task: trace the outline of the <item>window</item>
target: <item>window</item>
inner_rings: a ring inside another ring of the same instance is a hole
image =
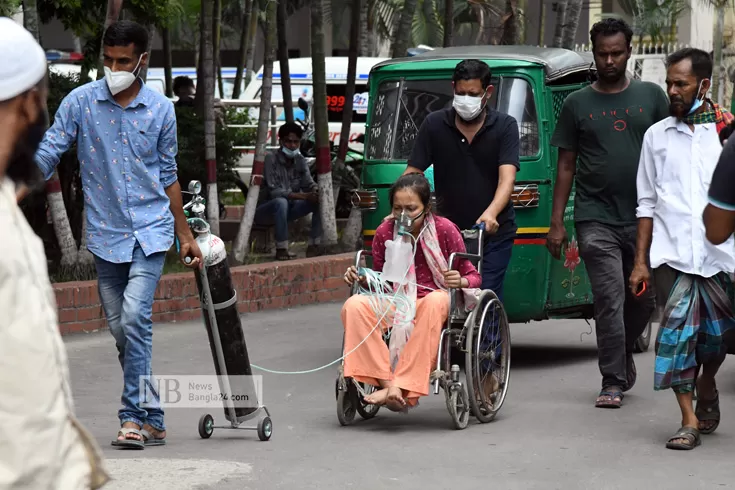
[[[536,156],[539,151],[539,138],[538,119],[533,90],[526,80],[519,78],[503,78],[501,96],[498,110],[514,117],[518,123],[520,138],[520,156]]]
[[[451,107],[453,100],[453,90],[449,79],[439,80],[405,80],[402,84],[397,81],[383,82],[378,89],[377,99],[372,108],[373,113],[369,131],[369,143],[366,153],[367,158],[382,160],[407,160],[412,150],[414,142],[422,123],[429,113]],[[513,116],[518,121],[520,136],[520,156],[533,156],[539,153],[538,121],[533,91],[526,80],[518,78],[503,78],[490,81],[496,87],[488,103],[490,107]]]

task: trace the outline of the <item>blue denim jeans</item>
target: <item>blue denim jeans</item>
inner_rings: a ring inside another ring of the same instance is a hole
[[[154,392],[152,400],[145,400],[149,407],[143,409],[140,397],[140,378],[150,379],[153,384],[151,363],[152,353],[152,309],[155,291],[162,273],[165,257],[163,252],[146,256],[140,246],[135,246],[131,263],[112,263],[95,256],[100,298],[111,333],[115,340],[119,359],[123,372],[124,385],[121,400],[122,406],[118,414],[121,423],[132,422],[142,427],[145,422],[158,431],[165,430],[164,413],[160,405],[160,401]]]
[[[294,200],[290,201],[285,198],[274,198],[259,205],[256,210],[254,221],[261,225],[275,225],[275,236],[278,248],[287,248],[288,242],[288,223],[308,215],[312,213],[312,224],[310,236],[312,241],[318,240],[322,234],[321,217],[318,203],[314,203],[304,200]]]
[[[485,242],[483,247],[482,280],[482,290],[488,289],[493,291],[501,302],[503,301],[504,280],[512,255],[514,236],[498,241],[489,241]],[[497,344],[495,352],[496,358],[500,359],[502,346],[498,344],[499,326],[492,316],[488,316],[486,321],[493,325],[487,325],[484,338],[482,344],[484,348],[488,348],[490,345]],[[489,361],[485,361],[482,366],[488,370],[492,370]]]

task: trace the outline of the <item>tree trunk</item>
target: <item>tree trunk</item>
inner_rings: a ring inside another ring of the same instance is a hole
[[[108,0],[107,7],[106,18],[103,31],[103,35],[107,28],[118,20],[121,10],[122,10],[123,0]],[[97,80],[104,78],[104,62],[103,41],[101,41],[100,46],[97,70]]]
[[[215,68],[213,56],[214,52],[213,36],[214,18],[214,3],[209,1],[201,1],[201,8],[201,71],[202,77],[197,90],[197,96],[202,95],[202,104],[204,120],[205,164],[207,171],[207,216],[212,234],[219,235],[219,212],[217,186],[216,151],[215,138],[215,117],[214,98]]]
[[[277,6],[275,2],[269,0],[266,11],[266,24],[263,73],[255,154],[252,172],[251,183],[249,187],[242,219],[238,232],[232,247],[231,263],[242,264],[247,253],[261,185],[263,180],[264,166],[267,139],[270,121],[270,112],[273,78],[273,66],[277,41]]]
[[[286,2],[282,0],[278,2],[277,13],[278,58],[280,66],[280,80],[285,118],[287,122],[294,122],[293,99],[291,86],[286,25],[287,21]]]
[[[726,77],[726,70],[723,61],[723,43],[724,27],[725,7],[727,4],[727,0],[720,0],[716,6],[716,23],[713,35],[713,67],[714,65],[711,93],[717,104],[724,104],[724,89]]]
[[[546,0],[540,0],[539,16],[538,35],[538,46],[543,47],[545,44],[545,31],[546,9]]]
[[[515,45],[520,44],[520,36],[517,0],[506,0],[505,5],[505,12],[502,21],[502,34],[500,44],[505,45]]]
[[[486,23],[486,15],[485,10],[481,4],[473,4],[472,7],[474,11],[478,21],[478,32],[475,39],[475,45],[480,45],[485,43]]]
[[[369,36],[369,22],[368,18],[369,12],[369,2],[372,0],[361,0],[360,21],[360,50],[359,57],[371,57],[372,53]]]
[[[394,33],[394,37],[392,49],[392,57],[394,58],[407,56],[407,51],[411,41],[412,25],[417,6],[418,0],[405,0],[398,25],[397,31]]]
[[[255,74],[253,73],[254,67],[255,47],[256,47],[258,28],[258,20],[259,6],[257,1],[253,1],[252,6],[252,10],[250,18],[250,25],[248,29],[249,35],[250,36],[247,53],[246,72],[246,81],[245,86],[249,85]],[[270,108],[266,111],[270,113]]]
[[[556,11],[556,20],[554,38],[553,43],[553,47],[562,47],[563,39],[563,34],[566,20],[567,0],[559,0],[557,4]]]
[[[572,50],[574,49],[576,34],[583,5],[583,0],[569,0],[566,11],[564,26],[562,37],[562,47],[568,49]]]
[[[316,162],[320,199],[320,207],[323,229],[323,245],[331,247],[337,244],[337,232],[335,212],[334,192],[332,180],[327,107],[326,80],[326,68],[324,42],[324,27],[323,0],[311,0],[311,43],[314,124],[316,149]]]
[[[173,96],[173,85],[172,66],[173,64],[171,46],[170,32],[168,28],[162,28],[161,33],[164,59],[165,92],[167,97],[172,98]]]
[[[453,42],[454,22],[454,0],[445,0],[444,23],[444,32],[443,47],[451,47]]]
[[[58,173],[56,171],[46,186],[46,195],[50,210],[54,230],[61,255],[61,275],[68,275],[77,264],[78,252],[64,202]],[[39,31],[39,23],[37,5],[35,0],[23,0],[23,20],[24,26],[40,44]],[[49,120],[47,112],[45,119]]]
[[[347,78],[347,84],[345,90],[345,102],[339,148],[337,158],[337,165],[345,165],[345,160],[348,147],[352,120],[358,55],[360,50],[362,5],[367,0],[353,0],[351,10],[351,20]],[[350,212],[348,222],[342,237],[342,246],[349,251],[353,251],[362,232],[362,214],[359,208],[353,207]]]
[[[23,25],[34,37],[41,45],[39,26],[39,19],[37,5],[37,0],[22,0],[23,12]]]
[[[150,66],[150,58],[152,55],[152,50],[154,38],[156,31],[155,25],[149,24],[147,27],[149,38],[148,55],[149,63],[144,67],[142,67],[139,73],[139,77],[143,80],[144,84],[147,80],[147,73]]]
[[[232,99],[239,99],[241,94],[241,88],[243,81],[243,73],[247,61],[248,49],[250,37],[248,36],[249,32],[250,19],[252,14],[253,6],[253,0],[245,0],[245,4],[243,12],[243,18],[238,55],[238,60],[236,69],[236,73]]]
[[[221,29],[222,7],[222,0],[214,0],[214,14],[212,31],[213,33],[213,53],[214,67],[216,72],[218,88],[220,99],[225,99],[224,86],[222,75],[220,56],[221,42]]]

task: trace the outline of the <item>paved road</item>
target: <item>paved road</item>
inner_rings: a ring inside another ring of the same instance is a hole
[[[274,433],[270,442],[260,442],[253,431],[217,431],[206,441],[197,435],[197,421],[205,409],[170,409],[167,414],[169,442],[167,447],[150,447],[143,451],[119,451],[108,445],[116,431],[116,414],[122,380],[112,339],[107,332],[67,338],[78,415],[101,443],[114,481],[107,489],[149,488],[158,490],[221,489],[368,489],[483,488],[491,486],[506,489],[709,489],[735,487],[732,464],[735,447],[735,364],[730,357],[719,380],[724,419],[716,435],[705,436],[704,445],[694,451],[676,452],[664,448],[664,441],[678,426],[678,411],[672,394],[652,391],[652,351],[636,357],[640,379],[619,411],[593,408],[598,382],[594,335],[580,335],[591,330],[584,321],[551,321],[512,326],[513,345],[510,393],[496,421],[482,426],[473,421],[465,431],[453,431],[442,394],[430,397],[408,416],[381,412],[376,419],[345,428],[339,426],[335,412],[334,385],[336,366],[310,375],[265,375],[264,397],[273,417]],[[248,315],[243,318],[253,362],[276,370],[303,370],[323,365],[340,356],[341,332],[337,303]],[[199,322],[155,326],[154,345],[154,372],[162,374],[214,374],[206,333]],[[224,421],[222,409],[211,411],[219,424]]]

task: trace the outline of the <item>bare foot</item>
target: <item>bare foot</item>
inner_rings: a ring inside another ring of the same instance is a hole
[[[372,393],[365,397],[364,396],[365,403],[372,405],[381,406],[385,405],[388,398],[390,388],[388,387],[383,389],[382,389]]]
[[[398,386],[393,386],[388,389],[387,399],[385,403],[387,408],[395,412],[405,411],[406,403],[404,399],[402,391]]]

